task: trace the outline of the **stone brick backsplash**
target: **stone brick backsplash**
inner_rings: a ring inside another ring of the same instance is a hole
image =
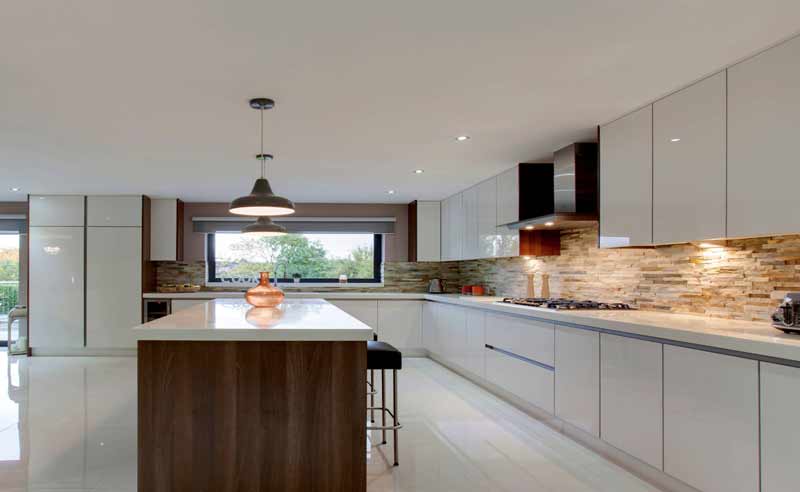
[[[562,231],[562,255],[554,257],[522,257],[438,263],[389,262],[384,264],[384,286],[379,288],[352,285],[345,287],[316,287],[306,284],[297,290],[330,291],[359,291],[424,292],[431,278],[443,278],[447,292],[458,292],[461,285],[483,284],[491,296],[525,296],[528,273],[549,273],[551,296],[629,303],[641,309],[697,314],[724,318],[766,321],[786,291],[800,291],[800,235],[728,241],[727,246],[704,249],[688,244],[638,249],[598,249],[596,227]],[[157,264],[158,285],[191,283],[205,285],[205,262],[161,262]],[[537,296],[540,292],[541,275],[536,275]],[[229,286],[203,290],[232,290]]]
[[[728,241],[726,246],[706,249],[687,244],[639,249],[598,249],[597,244],[597,228],[562,231],[562,250],[560,256],[531,258],[523,257],[459,262],[459,271],[462,283],[484,284],[490,294],[505,296],[526,296],[528,273],[549,273],[551,295],[583,299],[630,303],[641,309],[695,314],[735,319],[767,321],[786,291],[800,291],[800,236],[786,236]],[[539,295],[541,278],[537,274],[535,284]]]
[[[281,286],[285,290],[306,290],[320,292],[332,291],[371,292],[376,291],[399,292],[426,292],[430,279],[437,278],[444,279],[445,286],[449,292],[458,292],[460,287],[458,262],[422,262],[418,263],[406,262],[388,262],[383,265],[383,274],[384,278],[383,287],[360,287],[356,284],[351,284],[345,287],[324,287],[305,284],[300,287]],[[195,262],[157,262],[156,267],[157,282],[159,286],[167,284],[193,284],[203,286],[203,291],[219,291],[244,290],[244,288],[220,287],[205,286],[206,266],[204,260]]]

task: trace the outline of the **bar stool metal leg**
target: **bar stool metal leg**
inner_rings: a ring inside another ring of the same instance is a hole
[[[381,411],[382,427],[383,425],[382,434],[382,444],[386,444],[386,429],[385,431],[386,423],[386,414],[385,409],[387,408],[385,400],[386,398],[386,385],[385,370],[381,369],[381,406],[383,410]]]
[[[375,423],[375,414],[374,408],[375,404],[374,375],[374,370],[370,370],[370,387],[371,391],[370,398],[370,417],[371,423]]]
[[[398,401],[398,397],[397,370],[393,370],[393,398],[392,407],[393,427],[394,425],[393,434],[394,460],[394,466],[399,466],[398,457],[398,407],[397,409]]]

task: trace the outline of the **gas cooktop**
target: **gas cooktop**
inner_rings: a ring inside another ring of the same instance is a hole
[[[583,301],[561,298],[503,298],[502,303],[534,307],[539,307],[560,310],[630,310],[634,309],[630,305],[623,303],[610,303],[587,300]]]

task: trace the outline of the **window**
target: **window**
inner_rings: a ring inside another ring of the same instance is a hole
[[[302,283],[338,282],[340,275],[347,275],[348,282],[365,283],[381,283],[382,239],[381,234],[361,233],[339,234],[290,234],[274,237],[251,237],[238,233],[220,233],[207,233],[207,282],[253,282],[258,278],[259,272],[268,271],[281,282],[291,282],[296,278]]]

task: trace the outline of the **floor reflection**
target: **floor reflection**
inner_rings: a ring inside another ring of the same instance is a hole
[[[642,492],[654,490],[634,477],[469,382],[428,359],[405,359],[400,378],[400,417],[404,426],[400,435],[400,468],[391,467],[391,432],[388,446],[367,449],[368,491],[469,492],[485,491]],[[132,492],[136,490],[137,437],[136,406],[136,359],[132,357],[103,358],[99,357],[10,357],[0,350],[0,492]]]

